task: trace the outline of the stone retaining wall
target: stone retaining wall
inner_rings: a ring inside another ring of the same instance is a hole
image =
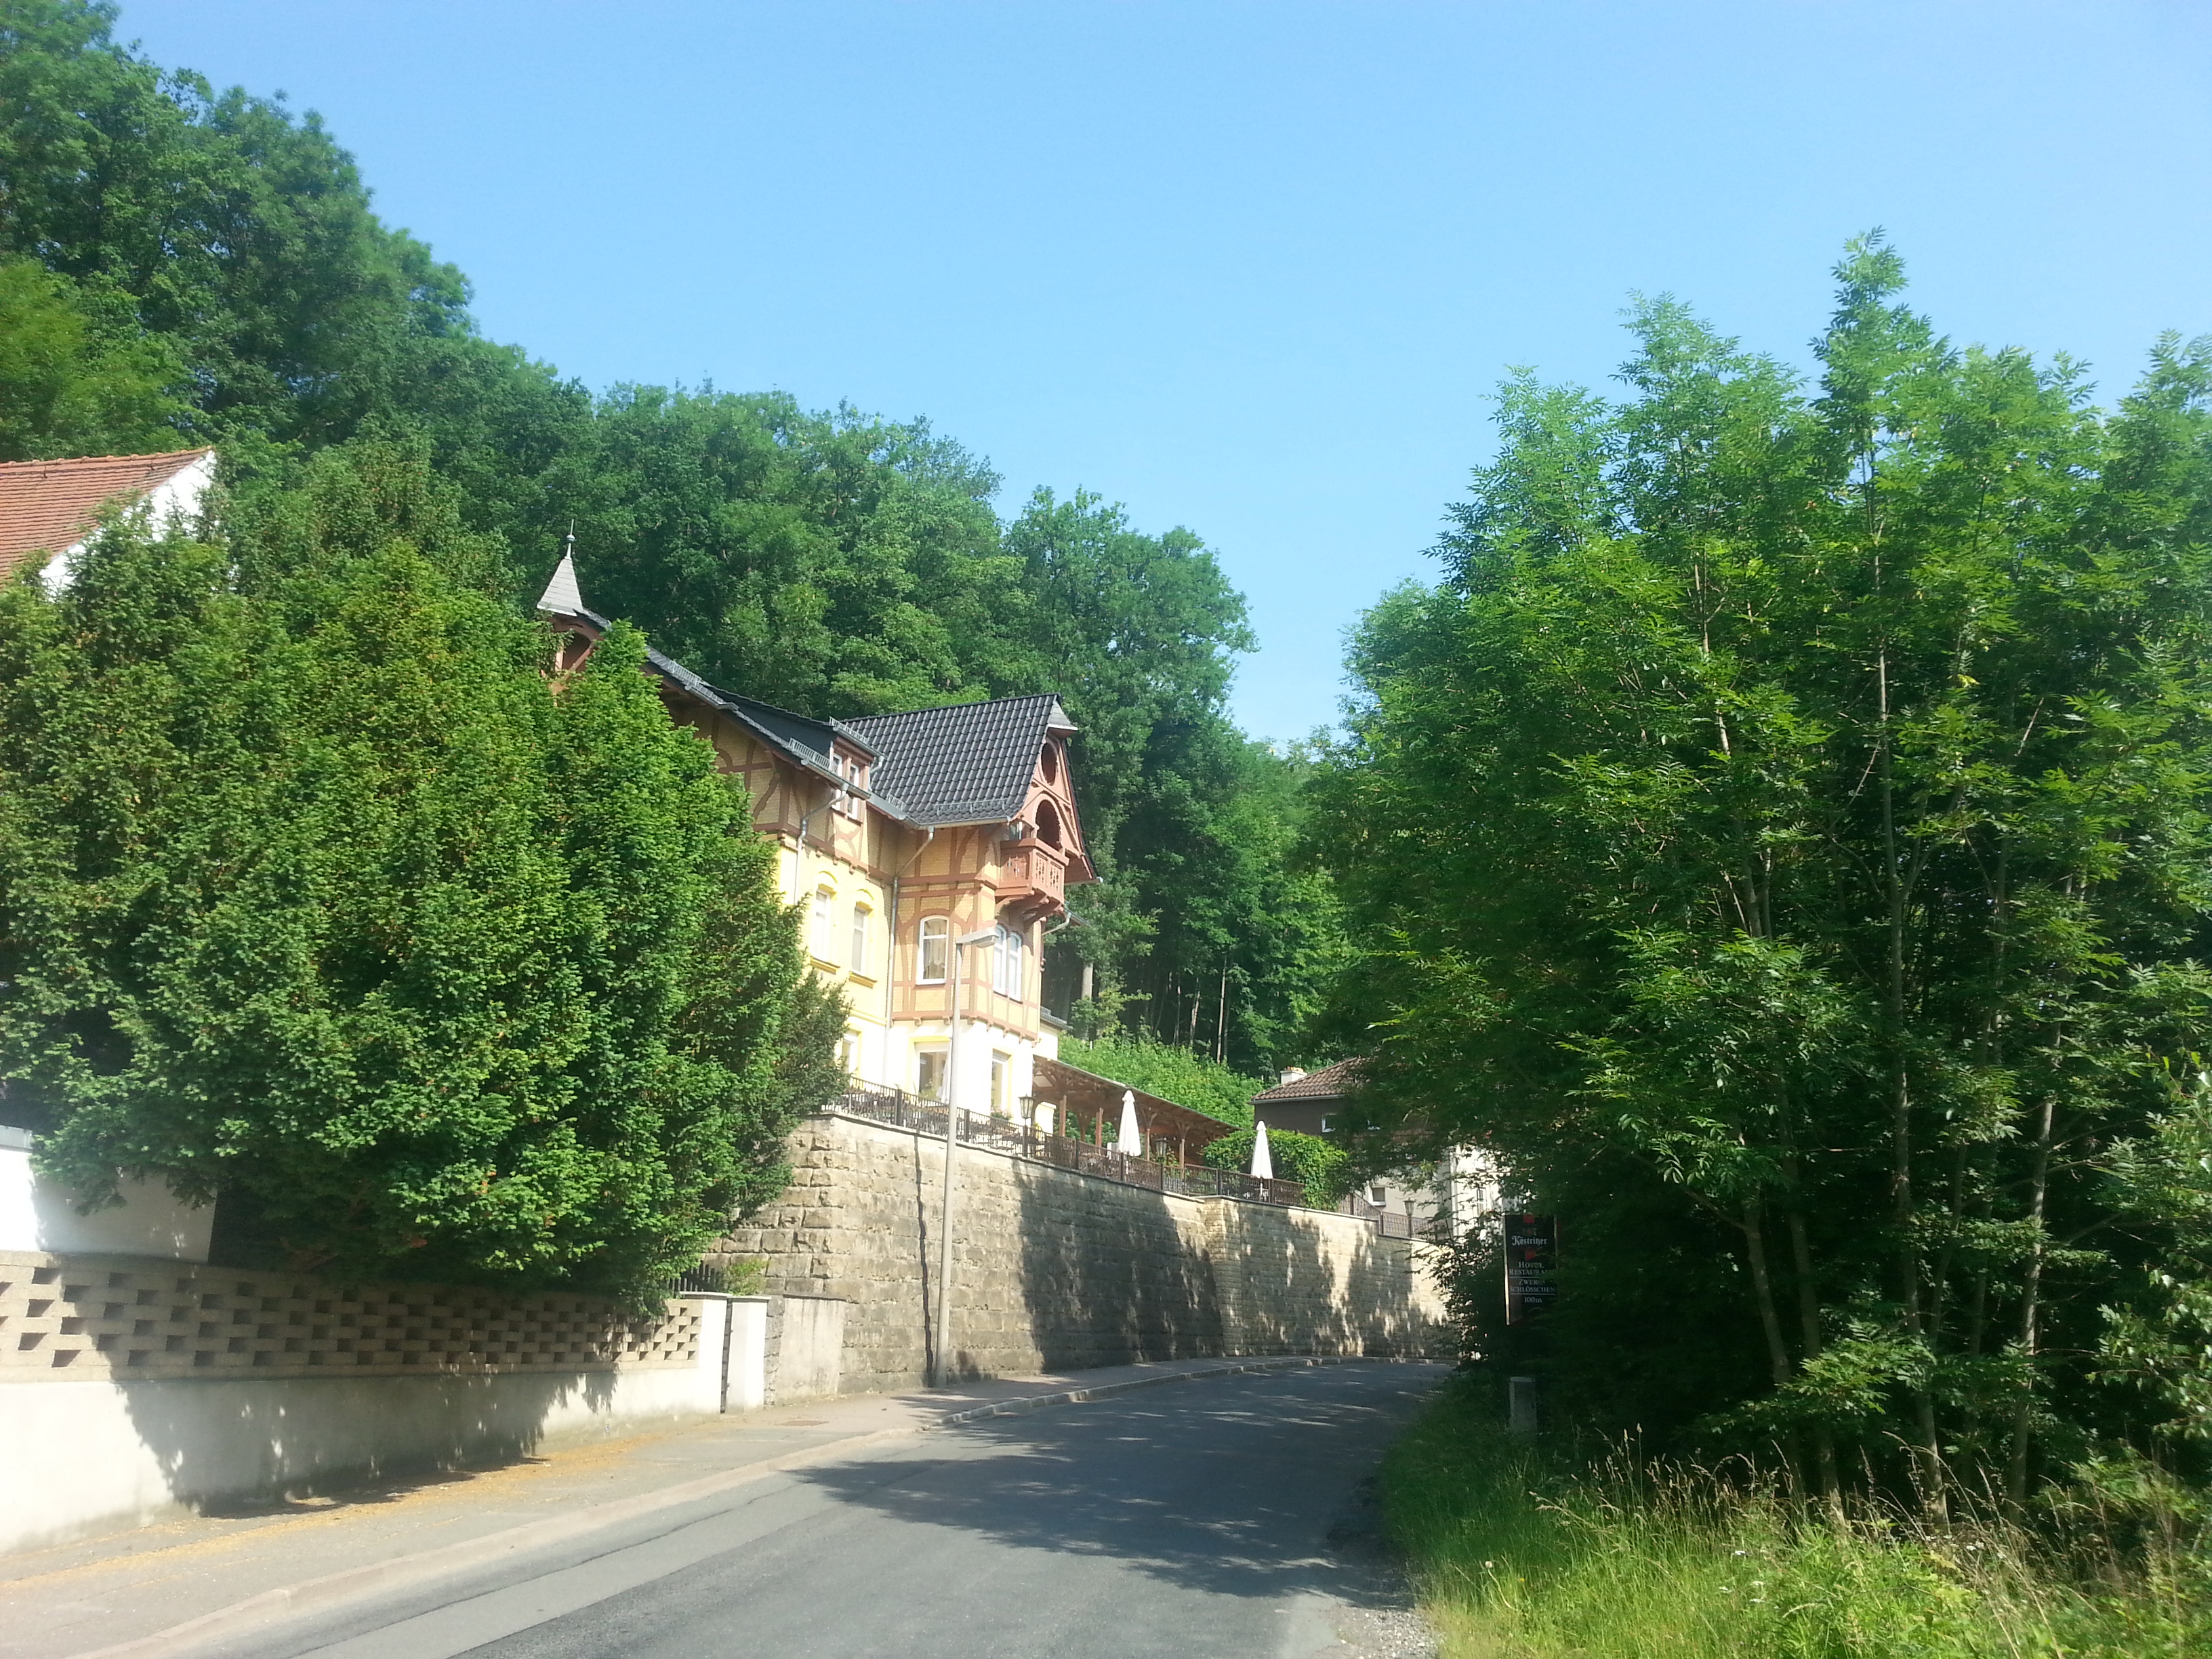
[[[1342,1214],[1152,1192],[969,1145],[959,1152],[951,1346],[957,1374],[990,1376],[1184,1358],[1294,1352],[1422,1357],[1450,1351],[1442,1295],[1425,1265],[1425,1245],[1380,1237],[1368,1223]],[[942,1188],[942,1140],[858,1118],[831,1115],[808,1119],[792,1139],[793,1182],[781,1200],[720,1243],[713,1260],[765,1261],[770,1293],[837,1297],[847,1300],[842,1386],[847,1393],[916,1386],[927,1376]]]

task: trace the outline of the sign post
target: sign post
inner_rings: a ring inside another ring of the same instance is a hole
[[[1554,1275],[1557,1261],[1558,1232],[1556,1218],[1510,1211],[1504,1214],[1504,1287],[1507,1324],[1524,1324],[1552,1304],[1558,1295]]]

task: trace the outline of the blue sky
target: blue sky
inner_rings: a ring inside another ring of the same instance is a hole
[[[360,160],[380,210],[471,274],[482,326],[589,382],[701,380],[932,421],[997,465],[1009,511],[1039,483],[1123,501],[1139,526],[1197,530],[1249,598],[1262,648],[1239,672],[1237,714],[1256,734],[1294,738],[1335,715],[1342,629],[1390,583],[1422,576],[1442,508],[1489,449],[1487,393],[1510,365],[1594,383],[1622,356],[1618,313],[1630,292],[1675,292],[1746,343],[1800,359],[1826,309],[1829,267],[1848,234],[1885,225],[1911,264],[1915,299],[1955,338],[2084,356],[2116,392],[2160,330],[2212,331],[2212,6],[2104,3],[1461,4],[560,3],[558,0],[126,0],[118,30],[160,60],[319,111]]]

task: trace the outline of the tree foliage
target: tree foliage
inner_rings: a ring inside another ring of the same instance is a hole
[[[1060,1056],[1066,1063],[1235,1125],[1249,1125],[1252,1119],[1251,1097],[1267,1086],[1264,1079],[1239,1073],[1188,1048],[1160,1042],[1143,1035],[1116,1035],[1086,1040],[1070,1036],[1061,1039]]]
[[[1304,1188],[1307,1203],[1316,1207],[1331,1208],[1346,1194],[1353,1175],[1346,1148],[1322,1136],[1272,1127],[1267,1130],[1271,1164],[1279,1179],[1297,1182]],[[1205,1162],[1215,1168],[1238,1172],[1249,1171],[1258,1132],[1250,1123],[1207,1145],[1201,1155]]]
[[[377,216],[354,161],[314,115],[157,65],[112,38],[113,6],[80,0],[0,0],[0,456],[44,456],[217,442],[235,517],[255,524],[295,516],[319,450],[367,439],[429,457],[513,603],[532,599],[573,526],[590,599],[729,689],[815,714],[861,714],[1049,690],[1062,696],[1080,726],[1074,775],[1104,881],[1078,899],[1090,927],[1058,941],[1050,982],[1066,1008],[1087,963],[1098,1000],[1080,1015],[1087,1030],[1139,1030],[1261,1070],[1298,1057],[1341,942],[1328,877],[1293,865],[1305,763],[1246,742],[1225,714],[1233,660],[1251,645],[1241,598],[1195,534],[1143,532],[1103,499],[1041,492],[1002,520],[990,467],[921,422],[806,410],[787,396],[620,386],[599,398],[474,329],[463,275]],[[272,559],[297,550],[297,538],[257,544]]]
[[[553,684],[543,633],[453,574],[473,542],[445,495],[402,456],[327,453],[294,514],[258,526],[262,543],[298,538],[284,559],[231,561],[222,548],[116,530],[96,541],[63,598],[22,580],[0,592],[0,1063],[15,1103],[42,1103],[41,1164],[94,1197],[112,1192],[118,1174],[161,1178],[186,1197],[244,1204],[293,1265],[354,1275],[576,1283],[632,1292],[692,1263],[738,1204],[772,1188],[792,1098],[777,1080],[779,1030],[799,974],[794,928],[774,888],[771,848],[750,834],[747,805],[694,732],[672,726],[642,668],[637,634],[618,628],[580,674]]]
[[[2181,1106],[2206,1006],[2208,508],[2212,508],[2212,349],[2161,341],[2141,385],[2109,415],[2092,408],[2077,365],[1953,346],[1898,300],[1902,265],[1877,236],[1850,248],[1813,386],[1664,300],[1638,305],[1620,401],[1516,377],[1500,395],[1501,451],[1455,513],[1439,587],[1396,593],[1367,617],[1353,653],[1365,697],[1329,786],[1326,835],[1369,951],[1352,1002],[1382,1041],[1372,1092],[1385,1124],[1424,1123],[1432,1140],[1489,1136],[1572,1241],[1560,1305],[1542,1337],[1565,1389],[1613,1423],[1703,1420],[1707,1431],[1792,1446],[1819,1480],[1903,1441],[1922,1489],[1987,1479],[2020,1498],[2046,1454],[2073,1455],[2110,1415],[2084,1376],[2103,1301],[2140,1270],[2142,1235],[2112,1215],[2107,1152]]]

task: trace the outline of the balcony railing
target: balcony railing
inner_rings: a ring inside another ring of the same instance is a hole
[[[1289,1208],[1313,1208],[1299,1182],[1263,1178],[1203,1164],[1176,1164],[1128,1155],[1065,1135],[1042,1132],[1028,1123],[1007,1117],[963,1113],[957,1132],[959,1141],[1131,1186],[1190,1196],[1218,1196]],[[829,1110],[942,1139],[945,1133],[946,1106],[901,1091],[857,1085],[828,1102]],[[1384,1237],[1415,1237],[1414,1218],[1352,1197],[1340,1201],[1332,1211],[1367,1221]]]

